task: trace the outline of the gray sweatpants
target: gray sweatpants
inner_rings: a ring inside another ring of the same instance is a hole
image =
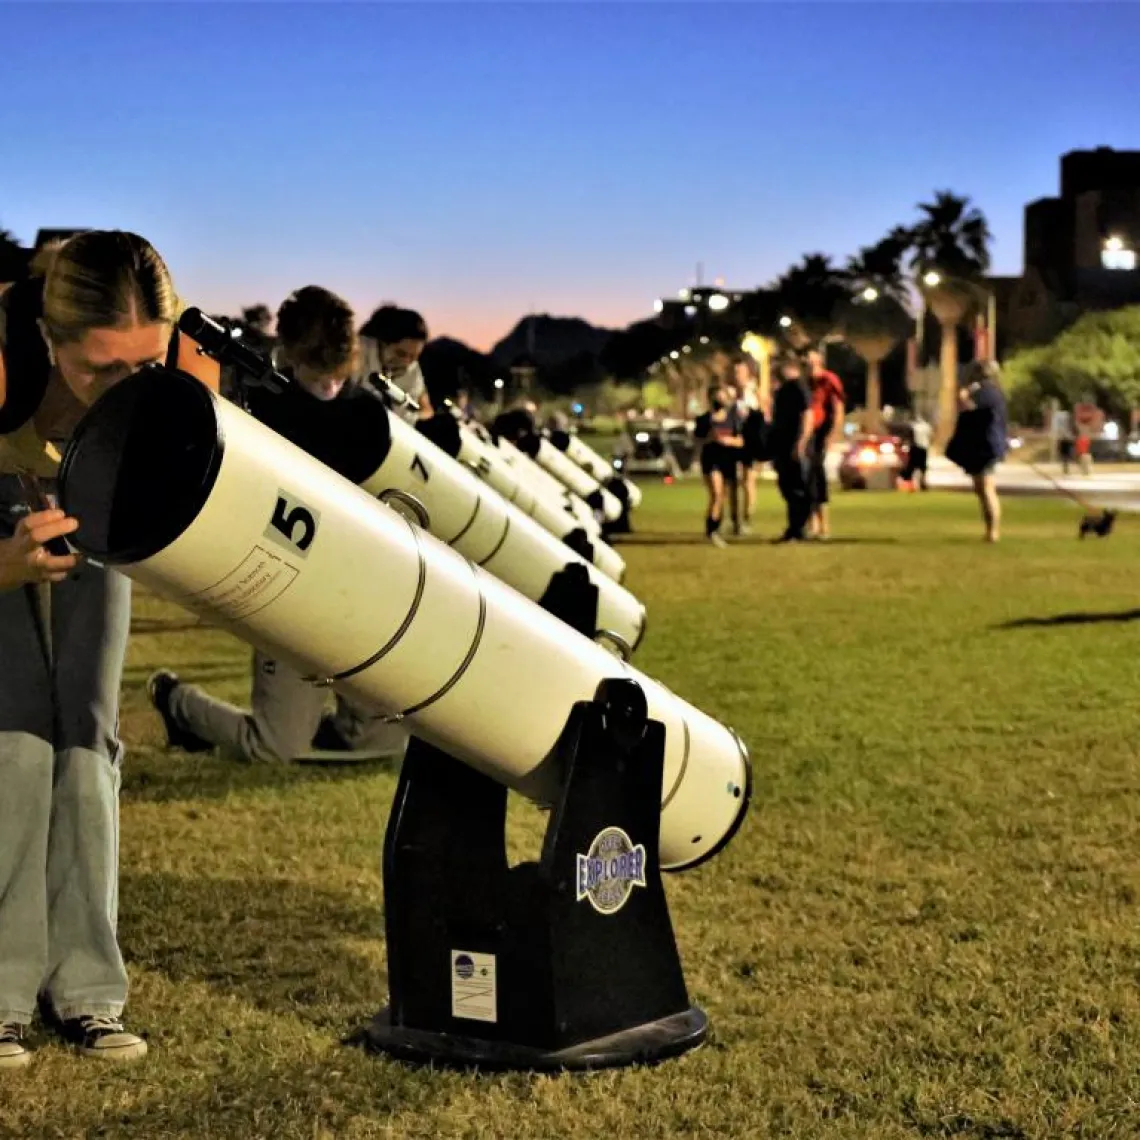
[[[50,588],[50,644],[46,644],[38,617],[42,610],[33,587],[0,593],[0,1021],[31,1022],[38,994],[45,996],[59,1017],[121,1013],[127,996],[127,976],[116,936],[118,877],[118,802],[122,748],[118,738],[118,699],[130,620],[130,581],[118,574],[85,564],[71,579]],[[12,481],[0,475],[0,538],[12,533],[4,503]]]
[[[250,713],[213,697],[197,686],[181,683],[171,694],[171,712],[182,726],[216,746],[228,757],[254,763],[289,761],[310,751],[329,697],[328,690],[307,683],[298,671],[257,651],[254,655]],[[338,697],[334,724],[353,749],[402,754],[409,735],[402,725],[386,723],[381,717],[354,706]]]

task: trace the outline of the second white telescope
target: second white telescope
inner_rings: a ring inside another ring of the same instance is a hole
[[[631,510],[640,506],[642,499],[641,489],[633,482],[621,476],[592,448],[578,436],[566,431],[557,430],[547,433],[551,443],[602,485],[609,488],[619,499],[624,499]]]
[[[632,678],[645,692],[649,716],[665,725],[660,844],[661,866],[676,871],[708,860],[728,842],[743,820],[749,796],[750,768],[742,742],[729,730],[542,609],[185,373],[152,365],[110,389],[88,410],[67,448],[60,474],[61,506],[81,524],[71,540],[76,548],[230,630],[243,641],[326,681],[350,699],[405,720],[413,733],[481,772],[539,802],[553,802],[562,783],[552,757],[574,702],[592,699],[605,678]]]

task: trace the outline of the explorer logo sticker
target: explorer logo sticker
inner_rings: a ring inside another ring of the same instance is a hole
[[[626,904],[635,886],[646,886],[645,861],[647,855],[643,844],[634,845],[625,831],[617,827],[609,827],[599,833],[592,843],[587,854],[578,854],[576,858],[576,901],[588,899],[595,910],[602,914],[615,914]]]

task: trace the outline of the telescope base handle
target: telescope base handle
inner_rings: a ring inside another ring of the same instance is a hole
[[[631,680],[605,681],[593,701],[577,702],[548,763],[561,775],[539,861],[508,866],[505,836],[507,788],[417,738],[409,744],[386,835],[383,868],[390,1004],[354,1041],[408,1061],[505,1069],[612,1067],[663,1059],[700,1045],[708,1031],[705,1015],[690,1005],[661,879],[658,850],[665,727],[646,718],[644,695]]]
[[[586,637],[593,639],[598,629],[599,590],[590,580],[586,566],[572,561],[553,575],[544,594],[537,602],[540,606]]]

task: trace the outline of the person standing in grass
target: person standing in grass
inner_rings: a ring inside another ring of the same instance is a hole
[[[959,411],[953,434],[946,447],[946,456],[970,476],[981,508],[987,542],[996,543],[1000,537],[1001,509],[996,484],[996,468],[1008,451],[1008,436],[1006,402],[998,382],[1000,374],[997,362],[975,361],[967,367],[959,396]]]
[[[779,490],[786,503],[787,519],[785,531],[776,542],[783,543],[804,541],[811,512],[809,485],[810,448],[815,427],[810,390],[803,380],[800,360],[793,353],[782,358],[774,372],[779,384],[773,397],[771,422],[768,431],[768,455],[777,476]]]
[[[901,481],[909,485],[911,490],[928,490],[927,479],[929,448],[932,441],[933,431],[932,425],[922,416],[921,412],[916,412],[910,426],[910,441],[906,466],[900,476]]]
[[[737,394],[742,422],[742,446],[739,466],[740,474],[734,499],[734,517],[737,533],[747,535],[752,533],[751,523],[756,499],[758,471],[765,458],[766,419],[760,405],[751,362],[746,358],[739,358],[734,365],[735,390]]]
[[[826,469],[826,462],[830,441],[837,428],[843,424],[845,413],[845,390],[839,376],[826,368],[824,353],[818,350],[808,352],[809,378],[813,425],[813,433],[809,450],[808,491],[811,502],[810,531],[815,538],[825,542],[830,536],[829,513],[829,490]]]
[[[696,418],[693,437],[701,443],[700,463],[708,494],[708,503],[705,522],[706,539],[715,547],[722,548],[727,544],[720,532],[725,506],[731,495],[734,499],[740,453],[743,446],[743,418],[737,405],[724,385],[716,384],[708,388],[708,410]]]
[[[32,1058],[23,1036],[39,1004],[45,1022],[85,1056],[126,1061],[145,1056],[148,1044],[121,1023],[129,984],[117,936],[119,822],[118,805],[123,750],[119,737],[119,693],[130,620],[130,580],[57,547],[80,523],[51,505],[62,450],[86,408],[108,389],[150,362],[173,364],[217,389],[218,369],[174,328],[180,309],[167,267],[150,243],[129,232],[90,231],[73,237],[58,249],[45,275],[12,285],[0,302],[0,1070],[22,1067]]]

